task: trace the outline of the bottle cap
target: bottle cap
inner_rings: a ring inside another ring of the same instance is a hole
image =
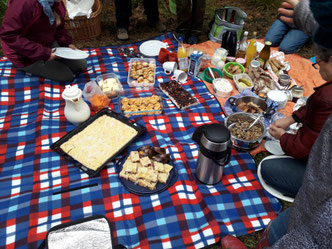
[[[256,60],[252,60],[250,63],[250,67],[253,68],[257,68],[261,66],[260,62]]]
[[[269,41],[265,41],[265,45],[270,46],[273,44]]]

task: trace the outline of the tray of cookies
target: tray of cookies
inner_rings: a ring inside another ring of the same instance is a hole
[[[160,147],[153,147],[148,145],[140,147],[137,151],[131,151],[129,155],[123,160],[119,168],[119,177],[121,182],[128,191],[137,195],[146,196],[153,194],[160,193],[164,191],[171,186],[177,181],[178,174],[175,168],[170,163],[170,156],[167,154],[165,149]]]
[[[129,64],[129,69],[127,82],[130,87],[143,88],[150,88],[154,87],[155,81],[155,73],[156,63],[155,59],[145,58],[131,58]]]
[[[127,117],[135,116],[140,115],[148,115],[161,114],[163,111],[163,103],[162,99],[161,92],[158,88],[151,88],[149,89],[133,89],[124,91],[118,96],[118,100],[119,112],[123,115]]]
[[[146,131],[145,127],[107,108],[103,109],[78,126],[73,130],[65,135],[57,141],[51,145],[51,149],[58,153],[62,156],[71,161],[79,168],[90,176],[94,176],[100,172],[106,165],[118,155],[137,138]]]

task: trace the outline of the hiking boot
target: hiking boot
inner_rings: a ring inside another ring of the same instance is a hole
[[[190,45],[197,44],[198,40],[199,39],[195,36],[193,35],[188,38],[188,42]]]
[[[166,31],[166,26],[159,20],[154,23],[152,23],[148,22],[147,25],[152,28],[155,28],[158,32],[162,32]]]
[[[125,41],[129,40],[129,37],[127,29],[121,28],[119,28],[118,31],[117,35],[117,39],[121,41]]]
[[[158,32],[165,32],[166,31],[166,27],[159,19],[155,24],[155,28],[156,28]]]

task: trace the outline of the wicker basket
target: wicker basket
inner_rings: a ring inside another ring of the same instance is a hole
[[[80,16],[73,18],[75,19],[70,19],[66,13],[65,22],[65,27],[66,29],[72,37],[73,41],[80,41],[85,40],[99,36],[101,32],[101,14],[102,8],[100,0],[95,0],[94,4],[92,8],[92,12],[89,19],[85,16]],[[66,4],[66,0],[62,0],[65,2]]]

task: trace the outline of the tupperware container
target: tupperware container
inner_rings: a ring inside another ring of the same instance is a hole
[[[153,88],[155,83],[155,73],[156,63],[155,59],[147,58],[131,58],[129,64],[129,69],[127,82],[130,87],[143,88]]]
[[[99,86],[102,90],[109,98],[113,98],[117,96],[123,89],[121,84],[116,74],[114,73],[105,73],[107,74],[103,74],[96,77],[96,80]]]

